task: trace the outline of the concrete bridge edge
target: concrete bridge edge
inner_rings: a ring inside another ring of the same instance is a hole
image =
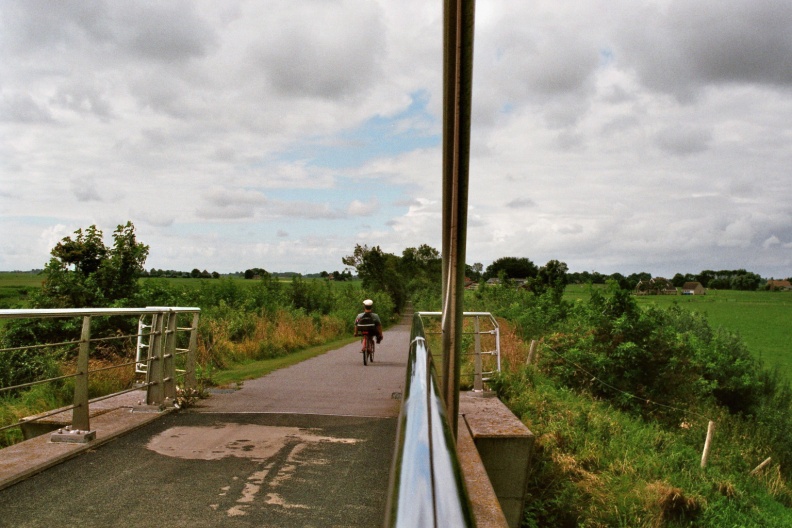
[[[458,427],[457,444],[458,455],[478,527],[507,527],[516,528],[520,526],[525,503],[525,493],[534,443],[534,435],[504,404],[491,393],[461,392],[460,397],[460,418]]]

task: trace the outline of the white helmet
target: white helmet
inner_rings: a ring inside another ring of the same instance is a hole
[[[368,308],[371,308],[373,305],[373,300],[369,299],[367,299],[363,301],[363,305]]]

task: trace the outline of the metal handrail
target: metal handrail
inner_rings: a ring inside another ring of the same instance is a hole
[[[492,380],[490,376],[501,370],[500,330],[498,322],[490,312],[462,312],[462,319],[473,319],[473,332],[461,331],[460,335],[474,335],[474,348],[471,353],[460,349],[459,356],[472,356],[474,360],[474,371],[469,375],[473,377],[473,392],[479,392],[484,390],[484,382]],[[494,356],[495,360],[494,370],[483,371],[482,356]],[[485,334],[494,337],[494,350],[482,350],[482,338]],[[417,312],[420,317],[442,317],[442,312]],[[490,330],[481,330],[482,319],[489,321]],[[441,330],[431,332],[424,332],[428,335],[441,335]]]
[[[414,314],[405,386],[398,426],[396,449],[390,476],[390,485],[385,523],[385,527],[475,527],[470,503],[457,456],[455,440],[438,385],[436,372],[425,337],[423,323],[419,314]]]
[[[113,316],[136,315],[167,312],[180,313],[191,313],[200,312],[200,308],[196,307],[147,307],[145,308],[83,308],[61,309],[0,309],[0,318],[39,318],[93,316]]]
[[[0,310],[0,319],[82,318],[82,332],[78,340],[0,349],[0,353],[22,350],[32,350],[50,347],[78,345],[77,369],[75,373],[44,379],[9,387],[0,388],[1,393],[68,378],[75,378],[73,405],[43,413],[33,418],[2,427],[0,431],[72,410],[72,428],[82,431],[89,431],[89,404],[114,396],[110,395],[88,400],[88,376],[93,373],[135,364],[135,361],[91,370],[89,366],[89,356],[92,343],[114,340],[127,339],[136,335],[121,335],[109,337],[91,338],[91,317],[97,317],[150,315],[158,328],[148,334],[155,338],[145,362],[158,364],[146,376],[146,403],[150,405],[160,405],[176,399],[175,379],[177,374],[183,374],[185,387],[193,388],[195,381],[195,355],[197,348],[197,330],[200,307],[148,307],[144,308],[88,308],[66,309],[30,309]],[[176,332],[189,332],[189,347],[176,349]],[[177,317],[183,314],[193,316],[190,327],[177,327]],[[184,370],[177,369],[174,363],[174,357],[186,355]],[[114,394],[119,395],[136,389],[127,389]]]

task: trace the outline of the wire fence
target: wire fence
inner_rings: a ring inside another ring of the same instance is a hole
[[[48,410],[12,423],[0,426],[0,432],[16,427],[24,428],[58,414],[72,412],[69,431],[86,432],[85,438],[90,439],[90,404],[136,390],[146,389],[146,405],[162,408],[175,402],[179,379],[185,389],[194,389],[196,384],[195,369],[195,357],[197,346],[197,332],[200,309],[192,307],[148,307],[144,308],[119,308],[0,310],[0,319],[40,321],[46,319],[72,320],[80,322],[79,336],[64,335],[60,332],[54,332],[58,337],[50,342],[39,342],[0,349],[0,359],[5,354],[26,353],[25,361],[57,351],[60,357],[75,357],[74,372],[31,380],[0,387],[0,397],[14,394],[41,385],[67,381],[72,388],[72,405]],[[145,364],[145,380],[131,387],[89,399],[90,382],[99,374],[131,367]],[[140,343],[145,343],[145,357],[138,355],[134,360],[101,364],[95,357],[98,344],[109,346],[115,343],[118,348],[127,349],[134,339],[137,343],[137,350],[141,349]],[[137,327],[139,332],[92,336],[92,320],[125,317],[129,328]],[[30,327],[35,337],[36,325]],[[145,319],[149,324],[140,324]]]

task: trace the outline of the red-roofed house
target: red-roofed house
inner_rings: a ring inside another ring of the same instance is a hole
[[[768,280],[767,288],[772,291],[776,290],[787,291],[792,291],[792,283],[788,280]]]

